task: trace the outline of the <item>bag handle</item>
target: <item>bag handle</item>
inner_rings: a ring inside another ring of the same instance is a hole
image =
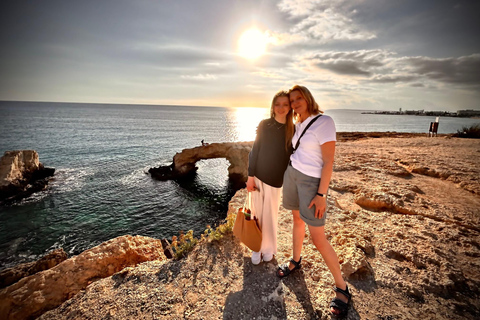
[[[254,214],[252,209],[251,211],[251,194],[249,191],[247,196],[244,202],[243,209],[244,215],[247,215],[246,209],[250,209],[250,219],[254,219],[255,215]]]
[[[323,115],[321,114],[319,115],[310,121],[303,131],[299,138],[298,139],[296,145],[293,149],[293,153],[298,149],[300,142],[300,140],[306,132],[309,127],[320,117]]]

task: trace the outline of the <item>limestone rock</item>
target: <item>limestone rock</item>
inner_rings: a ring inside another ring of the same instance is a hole
[[[368,268],[368,264],[366,256],[359,248],[349,247],[344,249],[340,252],[341,254],[339,258],[344,263],[341,263],[341,269],[344,276],[348,279],[353,274],[357,272],[365,272],[363,273],[369,272]]]
[[[67,255],[63,249],[57,249],[50,252],[40,259],[34,262],[20,264],[12,268],[6,269],[0,272],[0,288],[4,288],[18,281],[23,278],[34,274],[41,271],[47,270],[57,265],[67,259]]]
[[[4,155],[0,160],[0,187],[6,186],[10,184],[14,184],[23,179],[25,172],[31,172],[37,170],[40,166],[38,153],[33,150],[23,150],[21,151],[6,151]]]
[[[0,204],[12,202],[27,197],[37,191],[43,190],[48,183],[48,178],[54,174],[55,169],[49,168],[45,168],[39,161],[39,157],[37,152],[33,150],[19,150],[15,151],[6,151],[0,160]]]
[[[183,150],[175,155],[172,164],[167,166],[161,166],[157,168],[151,168],[149,171],[153,178],[163,180],[178,179],[189,175],[198,169],[195,165],[197,161],[205,159],[221,158],[225,158],[230,162],[230,166],[228,167],[229,177],[231,180],[245,182],[248,177],[248,155],[254,142],[237,142],[235,143],[213,143],[206,145]]]
[[[110,276],[126,267],[134,266],[142,262],[160,259],[164,259],[161,241],[147,237],[126,235],[113,239],[64,261],[51,269],[43,271],[31,276],[24,278],[18,282],[0,291],[0,313],[4,319],[23,319],[36,317],[47,311],[57,307],[96,280]]]

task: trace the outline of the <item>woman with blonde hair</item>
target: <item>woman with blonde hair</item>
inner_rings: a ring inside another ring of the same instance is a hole
[[[262,232],[262,240],[260,252],[253,252],[251,258],[254,265],[259,264],[262,260],[267,262],[272,260],[277,251],[277,235],[278,213],[280,202],[280,196],[284,173],[287,167],[292,148],[291,141],[293,134],[293,113],[290,107],[289,96],[286,91],[278,91],[272,99],[269,119],[262,120],[258,126],[256,138],[249,156],[247,189],[251,194],[251,206],[252,212],[258,219]]]
[[[323,114],[310,91],[304,86],[296,85],[289,90],[290,104],[295,113],[296,125],[296,131],[292,139],[293,149],[288,168],[285,172],[283,192],[283,207],[292,210],[293,220],[293,256],[291,260],[278,268],[277,275],[282,278],[287,276],[301,267],[301,254],[305,232],[305,224],[307,224],[314,244],[321,254],[334,279],[336,296],[330,304],[332,314],[339,316],[346,316],[351,295],[342,275],[337,255],[327,239],[324,230],[327,214],[327,201],[328,189],[332,174],[335,150],[336,134],[335,124],[332,118]]]

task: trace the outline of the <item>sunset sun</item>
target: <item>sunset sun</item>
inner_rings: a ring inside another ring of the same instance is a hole
[[[262,32],[255,28],[251,28],[244,32],[240,37],[238,41],[238,51],[241,56],[247,59],[253,60],[258,58],[264,54],[266,50],[266,48],[268,41],[268,37]]]

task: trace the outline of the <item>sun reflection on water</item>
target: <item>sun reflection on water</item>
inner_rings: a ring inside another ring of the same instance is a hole
[[[256,129],[261,120],[265,119],[269,117],[269,108],[251,108],[241,107],[235,109],[235,119],[236,123],[235,127],[237,132],[236,133],[236,141],[251,141],[255,140],[256,134]]]

